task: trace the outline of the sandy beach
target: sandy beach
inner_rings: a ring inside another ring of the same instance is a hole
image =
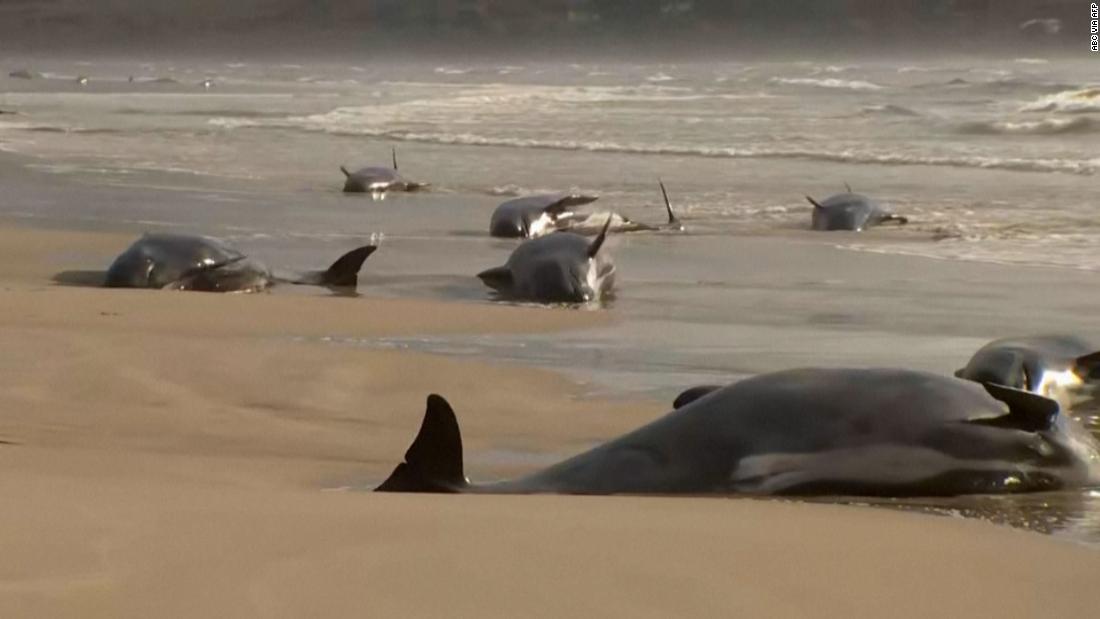
[[[647,498],[387,496],[363,492],[391,470],[416,431],[427,392],[442,392],[455,406],[463,423],[470,476],[504,475],[582,448],[664,412],[663,402],[582,400],[578,386],[548,371],[326,344],[318,335],[373,336],[546,329],[606,324],[616,313],[583,313],[479,304],[285,294],[235,295],[108,290],[55,284],[56,273],[107,263],[131,236],[8,226],[0,228],[0,339],[4,352],[0,376],[0,490],[7,499],[0,515],[0,615],[5,617],[600,616],[1087,616],[1093,604],[1086,593],[1100,558],[1094,549],[987,523],[865,508],[750,500]],[[502,449],[529,458],[505,458]]]

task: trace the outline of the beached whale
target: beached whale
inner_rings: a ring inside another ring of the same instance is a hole
[[[504,298],[549,303],[584,303],[598,300],[612,289],[616,267],[607,252],[600,253],[611,222],[609,217],[600,233],[592,242],[582,236],[568,232],[560,232],[525,241],[513,251],[505,265],[488,269],[478,274],[480,279]]]
[[[899,369],[810,369],[764,374],[718,389],[636,430],[526,477],[486,484],[471,484],[464,475],[460,432],[453,410],[440,395],[429,396],[423,424],[404,459],[377,491],[423,492],[700,495],[705,494],[921,496],[1040,491],[1100,484],[1100,447],[1090,434],[1049,399],[1021,390]]]
[[[908,224],[908,219],[888,211],[875,201],[861,194],[853,193],[849,187],[847,192],[834,195],[820,202],[809,196],[805,197],[813,206],[811,226],[814,230],[832,231],[837,230],[861,231],[872,226],[893,222],[900,224]]]
[[[407,192],[416,191],[427,187],[428,183],[409,181],[399,174],[396,150],[392,149],[392,168],[380,167],[366,167],[353,172],[342,166],[339,168],[345,176],[345,183],[343,191],[347,193],[366,193],[383,194],[389,191],[403,191]]]
[[[651,224],[634,221],[617,213],[609,212],[597,212],[589,214],[585,217],[575,216],[560,220],[559,229],[584,235],[591,235],[598,234],[605,222],[607,217],[611,217],[610,231],[618,233],[626,233],[652,231],[667,231],[682,232],[685,228],[674,212],[669,199],[668,194],[663,182],[659,182],[667,215],[667,222],[662,224]]]
[[[275,275],[264,263],[243,254],[220,239],[196,235],[155,233],[143,235],[113,261],[106,274],[105,287],[173,289],[218,292],[250,292],[263,290],[277,283],[286,283],[323,286],[335,288],[354,288],[358,281],[358,273],[364,261],[377,249],[377,245],[368,245],[357,248],[343,255],[324,271],[314,271],[282,277]]]
[[[571,216],[573,207],[589,204],[597,200],[599,196],[571,193],[529,195],[502,202],[492,213],[490,221],[490,235],[495,237],[514,238],[535,238],[556,231],[558,219]]]
[[[1066,335],[1041,335],[994,340],[976,351],[965,367],[956,371],[955,376],[978,382],[994,382],[1029,391],[1057,400],[1066,409],[1079,400],[1090,398],[1100,382],[1100,348],[1081,337]]]

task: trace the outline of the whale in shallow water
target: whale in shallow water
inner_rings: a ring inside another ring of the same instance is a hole
[[[490,220],[490,234],[495,237],[512,238],[536,238],[556,231],[559,218],[566,218],[572,215],[571,208],[591,203],[597,200],[598,196],[572,193],[558,193],[556,194],[541,194],[526,196],[509,200],[502,203],[494,210]]]
[[[324,271],[313,271],[286,277],[278,277],[263,263],[242,253],[219,239],[197,235],[156,233],[143,235],[113,261],[106,274],[105,287],[172,289],[217,292],[251,292],[263,290],[277,283],[287,283],[324,286],[335,288],[354,288],[357,284],[359,271],[365,259],[377,249],[377,245],[368,245],[357,248],[343,255]]]
[[[477,275],[486,285],[494,289],[502,298],[547,303],[584,303],[601,300],[613,287],[615,272],[614,263],[606,251],[601,252],[611,221],[608,217],[600,234],[591,242],[585,237],[569,232],[560,232],[526,241],[513,251],[505,265],[483,271]]]
[[[1093,485],[1100,482],[1100,447],[1090,434],[1049,399],[1022,390],[899,369],[826,369],[808,368],[761,375],[709,392],[643,427],[526,477],[484,484],[470,483],[464,474],[460,433],[453,410],[440,395],[429,396],[423,426],[404,458],[377,491],[422,492],[703,495],[707,494],[921,496],[1029,492]]]
[[[426,188],[428,184],[408,180],[399,174],[396,150],[392,149],[392,168],[380,167],[366,167],[352,172],[341,165],[340,170],[345,176],[345,184],[343,189],[344,193],[361,193],[384,194],[390,191],[400,191],[411,192]]]
[[[980,382],[994,382],[1029,391],[1057,400],[1066,409],[1080,400],[1092,397],[1100,378],[1100,348],[1080,337],[1068,335],[1040,335],[994,340],[976,351],[966,365],[954,373],[957,377]]]
[[[809,196],[805,197],[813,206],[811,224],[812,230],[831,231],[839,230],[860,231],[873,226],[891,222],[895,222],[903,225],[908,223],[908,218],[894,214],[883,207],[877,202],[861,194],[851,192],[849,187],[846,192],[834,195],[820,202]]]
[[[652,224],[634,221],[617,213],[611,212],[596,212],[583,217],[575,216],[563,219],[558,229],[584,235],[594,235],[599,233],[608,217],[611,217],[609,230],[616,233],[649,232],[663,231],[678,232],[684,231],[684,226],[674,212],[663,182],[659,182],[667,217],[667,222],[660,224]]]

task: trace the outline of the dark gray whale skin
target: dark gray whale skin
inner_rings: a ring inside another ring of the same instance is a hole
[[[894,214],[884,208],[875,201],[861,194],[848,192],[834,195],[820,202],[808,196],[807,200],[814,206],[812,214],[811,225],[813,230],[828,231],[840,230],[859,231],[888,222],[907,223],[909,219]]]
[[[760,375],[713,391],[630,433],[523,478],[485,484],[472,484],[464,477],[459,429],[452,410],[440,396],[430,396],[424,422],[404,461],[377,490],[416,492],[709,495],[808,495],[943,496],[980,493],[1013,493],[1088,486],[1100,483],[1100,446],[1075,420],[1060,412],[1056,402],[1025,391],[900,369],[825,369],[809,368]]]
[[[382,194],[389,191],[399,191],[408,192],[417,191],[428,187],[428,183],[423,183],[406,180],[398,171],[398,164],[395,148],[392,152],[392,168],[380,167],[364,167],[353,172],[342,166],[339,168],[345,177],[345,183],[343,189],[344,193],[367,193]]]
[[[527,238],[536,237],[555,230],[557,219],[568,214],[570,208],[595,202],[599,197],[580,194],[559,193],[531,195],[509,200],[497,206],[490,218],[490,235],[495,237],[510,238]]]
[[[1095,387],[1100,380],[1100,348],[1083,338],[1071,335],[1059,334],[1005,338],[992,341],[976,351],[966,365],[955,373],[957,377],[980,382],[993,382],[1031,391],[1050,397],[1058,395],[1055,391],[1059,388],[1078,392]]]
[[[611,221],[610,216],[600,234],[591,242],[583,236],[568,232],[559,232],[525,241],[515,249],[504,265],[483,271],[477,275],[486,285],[492,288],[503,298],[548,303],[585,303],[598,300],[610,291],[614,284],[615,266],[607,252],[600,252]]]
[[[345,254],[326,271],[313,271],[287,278],[276,277],[262,262],[245,255],[219,239],[200,235],[155,233],[143,235],[115,259],[108,269],[104,286],[119,288],[148,288],[224,292],[261,291],[279,282],[336,287],[354,287],[357,283],[357,274],[366,258],[378,248],[374,245],[363,246]]]

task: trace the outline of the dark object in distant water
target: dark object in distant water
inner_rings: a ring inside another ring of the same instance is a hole
[[[601,233],[590,243],[585,237],[569,232],[561,232],[525,241],[511,255],[505,265],[489,269],[478,274],[480,279],[504,298],[549,303],[584,303],[597,301],[610,291],[614,283],[615,265],[606,252],[600,253],[606,237],[611,220],[609,216]]]
[[[570,193],[532,195],[513,199],[501,203],[491,215],[490,228],[490,235],[495,237],[512,238],[536,238],[557,230],[558,219],[572,216],[571,208],[595,202],[599,196]]]
[[[42,75],[36,72],[25,69],[9,72],[9,77],[21,79],[38,79],[42,77]]]
[[[430,184],[410,181],[402,177],[398,172],[396,149],[392,149],[392,168],[378,167],[367,167],[351,172],[342,165],[340,169],[347,178],[343,189],[344,193],[362,193],[383,194],[389,191],[399,191],[412,192],[426,188]]]
[[[861,194],[852,193],[849,187],[847,192],[833,195],[819,203],[810,196],[805,197],[813,205],[812,218],[812,229],[826,231],[844,230],[851,231],[861,231],[872,226],[890,222],[896,222],[902,225],[908,223],[908,218],[896,215],[886,210],[876,202]]]
[[[357,284],[358,273],[367,257],[377,249],[377,245],[362,246],[342,256],[325,271],[312,271],[286,278],[277,277],[261,262],[245,255],[218,239],[204,236],[177,234],[145,234],[118,256],[108,269],[104,285],[110,287],[147,288],[202,291],[213,292],[254,292],[263,290],[277,283],[285,283],[322,286],[334,288],[354,288]]]
[[[895,369],[829,369],[807,368],[761,375],[715,390],[642,427],[550,467],[519,479],[473,485],[465,478],[460,431],[453,410],[441,396],[430,395],[420,431],[401,462],[376,491],[521,494],[796,495],[939,496],[1045,491],[1088,486],[1100,482],[1100,444],[1051,399],[996,384],[982,385],[927,373]]]
[[[1066,409],[1079,397],[1090,397],[1100,382],[1100,348],[1080,337],[1067,335],[1041,335],[993,340],[974,354],[965,367],[955,372],[956,377],[979,382],[993,382],[1029,391],[1058,401]]]
[[[17,112],[12,110],[8,110],[0,109],[0,115],[16,115],[19,113]]]

